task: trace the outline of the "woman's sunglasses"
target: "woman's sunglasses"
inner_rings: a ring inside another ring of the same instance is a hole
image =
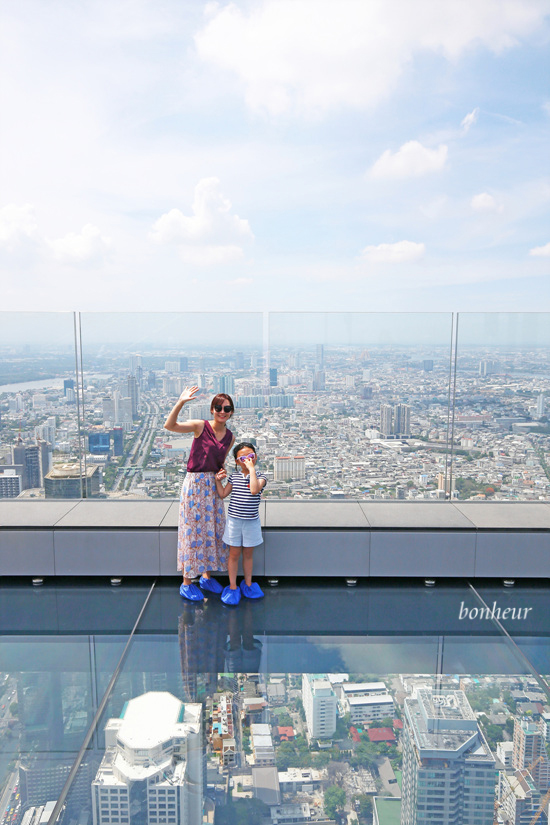
[[[216,404],[215,406],[214,404],[214,410],[219,413],[223,411],[223,412],[228,413],[232,412],[232,407],[228,405],[224,406]]]

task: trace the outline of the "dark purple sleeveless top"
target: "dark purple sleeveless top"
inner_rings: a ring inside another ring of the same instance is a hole
[[[218,440],[211,426],[209,421],[205,421],[203,430],[200,436],[194,438],[191,447],[189,459],[187,465],[187,472],[218,472],[223,465],[227,451],[231,443],[233,433],[228,428],[225,435],[221,441]]]

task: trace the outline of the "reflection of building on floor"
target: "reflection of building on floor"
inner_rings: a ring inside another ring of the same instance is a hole
[[[93,818],[94,825],[105,825],[125,821],[130,824],[146,822],[150,825],[184,825],[202,822],[203,792],[203,756],[201,720],[202,706],[196,703],[185,704],[171,694],[164,692],[150,692],[129,701],[118,719],[109,719],[105,729],[106,752],[92,786]]]
[[[403,746],[402,801],[401,825],[414,825],[425,821],[424,810],[437,810],[437,825],[455,825],[459,822],[475,822],[481,825],[493,825],[495,777],[495,761],[478,724],[477,719],[463,691],[456,690],[436,693],[427,688],[420,688],[414,696],[405,699],[405,721],[402,740]]]
[[[537,789],[529,770],[525,769],[507,773],[503,771],[499,771],[499,779],[497,787],[498,815],[501,821],[513,825],[528,825],[532,819],[539,811],[541,800],[541,793]],[[546,812],[541,812],[537,822],[541,825],[547,825],[548,820]]]
[[[306,719],[308,733],[311,738],[329,738],[335,733],[336,727],[337,697],[326,675],[302,674],[302,698]]]

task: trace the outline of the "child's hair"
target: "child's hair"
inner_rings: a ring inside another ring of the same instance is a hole
[[[239,442],[233,449],[233,455],[236,463],[238,454],[241,449],[246,448],[251,449],[257,456],[257,452],[255,447],[252,443],[248,442]]]

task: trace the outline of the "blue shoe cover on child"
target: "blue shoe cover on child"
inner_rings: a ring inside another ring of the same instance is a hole
[[[199,582],[199,586],[202,590],[210,592],[216,594],[222,593],[223,588],[216,579],[208,578],[201,576]]]
[[[256,582],[252,582],[250,586],[246,585],[244,579],[240,584],[240,588],[243,596],[249,599],[259,599],[264,597],[264,593]]]
[[[186,585],[182,583],[179,592],[182,597],[191,601],[202,601],[204,597],[200,589],[196,585],[192,584]]]
[[[226,586],[223,591],[221,597],[221,601],[225,604],[229,606],[234,606],[238,605],[241,599],[241,592],[239,588],[233,590],[228,586]]]

